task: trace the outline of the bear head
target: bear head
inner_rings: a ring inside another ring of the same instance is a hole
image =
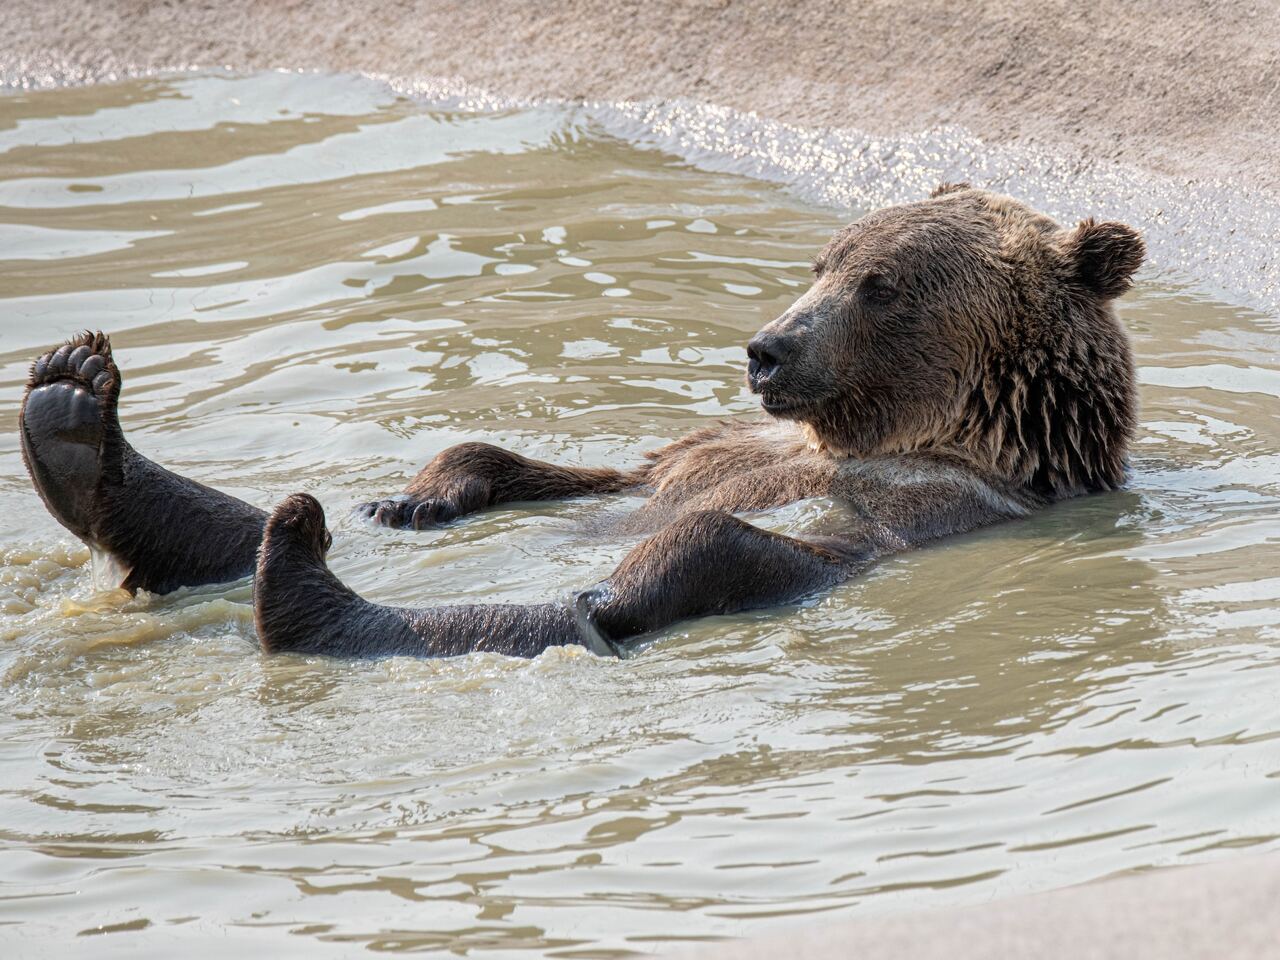
[[[924,451],[959,459],[983,473],[1052,498],[1117,486],[1124,480],[1126,452],[1136,419],[1133,359],[1127,338],[1110,303],[1127,289],[1146,252],[1140,236],[1125,224],[1087,220],[1070,229],[1010,198],[956,183],[938,188],[929,199],[875,211],[836,233],[815,260],[813,286],[785,313],[764,327],[750,342],[747,381],[769,415],[800,422],[812,447],[832,455],[863,458]]]

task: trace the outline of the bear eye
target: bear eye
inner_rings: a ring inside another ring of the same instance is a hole
[[[811,270],[815,277],[821,277],[826,267],[826,259],[820,256],[814,259],[811,264]]]
[[[898,295],[898,291],[887,278],[877,274],[872,274],[865,278],[862,285],[862,292],[865,299],[878,304],[887,304],[893,301]]]

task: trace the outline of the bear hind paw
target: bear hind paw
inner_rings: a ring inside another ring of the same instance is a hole
[[[118,395],[121,377],[114,361],[109,337],[105,333],[85,331],[73,337],[59,347],[39,357],[31,367],[27,387],[29,392],[54,383],[69,382],[91,394],[96,400],[114,404]]]

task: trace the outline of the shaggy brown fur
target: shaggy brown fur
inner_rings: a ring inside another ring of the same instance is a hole
[[[1141,239],[1126,225],[1086,221],[1069,231],[1009,198],[957,185],[941,187],[930,201],[880,210],[838,233],[815,261],[816,284],[795,306],[762,332],[799,342],[784,369],[761,389],[765,410],[802,423],[813,446],[839,456],[860,457],[924,451],[943,453],[1000,482],[1053,500],[1122,483],[1127,446],[1135,423],[1134,372],[1127,340],[1110,307],[1144,257]]]
[[[683,618],[793,601],[848,577],[883,555],[1029,512],[1052,501],[1121,485],[1136,415],[1133,358],[1110,302],[1126,290],[1145,252],[1131,227],[1087,220],[1068,230],[1010,198],[956,184],[943,186],[928,200],[876,211],[837,233],[815,260],[813,287],[750,341],[747,381],[772,419],[719,422],[664,447],[633,470],[552,466],[479,442],[449,448],[430,462],[400,495],[362,507],[376,523],[421,528],[494,505],[647,488],[650,496],[631,524],[656,530],[602,583],[580,594],[575,607],[444,607],[407,611],[370,605],[346,589],[324,566],[324,514],[311,498],[292,497],[272,513],[258,558],[255,603],[265,649],[355,655],[402,653],[437,655],[481,648],[528,655],[553,644],[581,642],[600,652]],[[74,469],[56,467],[68,449],[59,431],[76,419],[48,400],[49,416],[36,417],[35,387],[24,411],[24,446],[33,478],[54,514],[82,537],[82,499],[100,497],[97,473],[109,473],[76,447]],[[839,536],[804,541],[768,533],[733,516],[822,495],[844,501],[856,517]],[[190,530],[187,512],[197,511],[206,525],[223,501],[192,502],[190,480],[170,506],[148,493],[146,515],[128,509],[129,542],[144,545],[167,529]],[[243,504],[228,510],[236,536],[227,570],[244,566],[242,529],[262,519]],[[147,564],[145,551],[131,550],[134,573]],[[190,582],[166,568],[160,583]],[[142,460],[140,483],[160,468]],[[97,516],[117,508],[94,503]],[[137,482],[125,492],[143,498]]]
[[[1133,361],[1128,341],[1111,308],[1144,258],[1143,241],[1126,225],[1086,220],[1070,230],[1006,196],[949,183],[924,201],[877,211],[836,234],[815,260],[813,287],[749,344],[748,383],[773,421],[727,422],[704,428],[651,454],[647,463],[631,471],[577,469],[540,464],[478,443],[450,449],[428,464],[399,498],[365,505],[378,522],[417,525],[493,504],[617,490],[629,484],[649,488],[649,500],[630,523],[662,529],[632,552],[608,580],[578,597],[579,626],[597,641],[625,639],[686,617],[791,601],[849,576],[879,556],[1027,512],[1059,499],[1120,486],[1136,417]],[[730,516],[817,496],[838,497],[862,517],[839,538],[807,543],[767,533]]]
[[[941,187],[927,201],[879,210],[837,233],[814,261],[815,284],[795,305],[756,336],[749,380],[768,414],[800,425],[798,432],[775,422],[726,423],[699,430],[649,455],[649,463],[630,471],[559,467],[532,461],[484,444],[466,444],[446,450],[424,468],[399,498],[365,505],[365,513],[388,525],[418,525],[500,503],[609,492],[631,485],[653,488],[651,508],[760,510],[812,496],[838,494],[840,473],[877,458],[929,455],[960,467],[1022,499],[1049,501],[1121,485],[1136,414],[1133,364],[1128,341],[1109,304],[1127,288],[1145,253],[1140,237],[1126,225],[1088,220],[1069,230],[1007,197],[952,183]],[[761,362],[776,364],[763,377]]]

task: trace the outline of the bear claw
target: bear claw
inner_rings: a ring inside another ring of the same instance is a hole
[[[402,494],[394,497],[362,504],[356,509],[359,515],[379,525],[397,529],[421,530],[438,526],[458,516],[456,508],[448,501],[434,498],[419,500]]]
[[[77,335],[56,349],[41,356],[32,366],[28,380],[28,392],[58,382],[70,382],[87,391],[100,400],[113,400],[120,386],[120,375],[113,359],[110,341],[106,334],[86,332]]]

